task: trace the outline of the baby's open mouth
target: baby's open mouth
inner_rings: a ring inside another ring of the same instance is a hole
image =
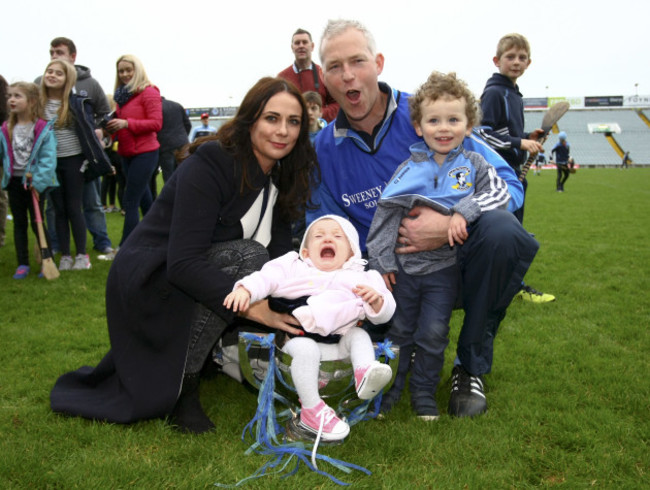
[[[320,253],[321,258],[332,258],[335,256],[335,252],[333,248],[329,247],[326,247],[321,250],[321,255]]]

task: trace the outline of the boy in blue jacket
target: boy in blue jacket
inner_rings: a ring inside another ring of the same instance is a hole
[[[544,149],[537,139],[544,133],[540,128],[528,134],[524,130],[524,105],[522,95],[517,84],[518,78],[522,76],[531,63],[529,42],[522,34],[513,33],[503,36],[498,42],[496,56],[492,59],[499,72],[493,74],[487,82],[481,97],[481,109],[483,113],[481,133],[487,141],[506,161],[515,171],[518,176],[521,172],[521,166],[525,163],[528,153],[538,153]],[[522,288],[516,296],[535,303],[543,303],[556,300],[553,295],[542,293],[522,283]],[[513,214],[523,224],[524,204]],[[525,196],[528,181],[524,178],[522,182]]]
[[[444,361],[444,352],[448,344],[449,322],[458,291],[460,275],[456,262],[456,243],[461,247],[471,232],[471,226],[484,212],[507,207],[510,197],[506,183],[481,154],[463,149],[463,142],[479,119],[474,97],[464,82],[457,79],[455,73],[445,74],[434,72],[409,100],[411,120],[416,132],[424,141],[411,144],[411,157],[398,167],[383,191],[370,227],[367,242],[370,266],[382,273],[388,289],[394,292],[397,308],[388,337],[400,347],[400,361],[395,382],[382,401],[382,411],[387,412],[399,398],[415,351],[410,381],[411,404],[419,419],[436,420],[439,416],[435,395]],[[448,234],[448,244],[439,249],[399,255],[394,252],[400,224],[412,208],[420,205],[428,206],[451,218]]]

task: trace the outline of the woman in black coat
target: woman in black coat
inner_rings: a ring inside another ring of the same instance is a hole
[[[307,109],[300,93],[290,82],[274,78],[262,78],[246,95],[234,119],[222,127],[218,134],[189,148],[189,155],[167,183],[151,209],[121,247],[110,270],[106,290],[106,308],[111,349],[95,369],[87,366],[61,376],[51,392],[51,406],[55,412],[120,423],[127,423],[148,418],[165,417],[180,430],[198,433],[212,429],[214,425],[203,411],[198,398],[199,373],[212,348],[235,317],[221,304],[236,280],[260,268],[265,261],[291,250],[290,223],[309,200],[309,190],[318,174],[316,158],[309,140]],[[246,314],[246,318],[273,328],[295,333],[297,321],[291,315],[272,312],[265,301],[255,304]]]

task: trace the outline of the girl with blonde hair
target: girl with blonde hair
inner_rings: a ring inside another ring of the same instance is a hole
[[[58,270],[86,270],[92,268],[86,249],[87,234],[85,221],[82,212],[82,201],[85,172],[89,166],[94,168],[99,164],[110,167],[102,145],[96,135],[93,108],[89,99],[72,93],[78,76],[75,67],[65,60],[56,59],[49,62],[41,81],[41,100],[43,104],[45,119],[53,122],[57,143],[56,153],[57,159],[56,173],[60,186],[50,193],[56,214],[56,231],[62,255]],[[71,254],[70,239],[70,231],[75,242],[76,254],[74,260]]]

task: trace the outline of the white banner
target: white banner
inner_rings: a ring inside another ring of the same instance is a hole
[[[638,108],[643,107],[647,108],[650,107],[650,95],[635,95],[631,96],[625,96],[623,102],[623,107],[634,107]]]

